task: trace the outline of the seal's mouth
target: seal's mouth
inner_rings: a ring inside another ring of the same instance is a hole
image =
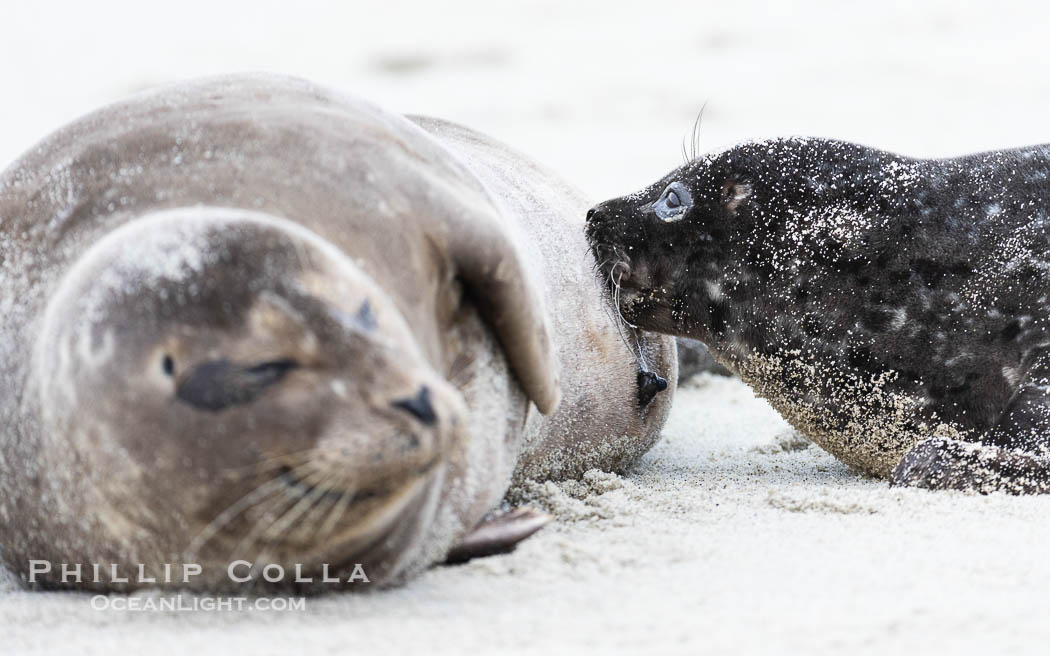
[[[323,487],[297,475],[292,467],[288,465],[281,465],[277,471],[277,475],[283,484],[296,495],[307,496],[315,496],[321,499],[334,502],[341,502],[347,498],[359,501],[364,501],[379,495],[379,491],[366,489],[359,491],[353,491],[332,487]]]
[[[596,276],[607,293],[608,300],[621,324],[633,329],[639,328],[660,332],[672,327],[671,301],[673,293],[665,267],[653,266],[647,257],[643,236],[623,232],[622,213],[616,209],[616,201],[610,201],[594,207],[588,212],[586,234],[593,258]]]
[[[639,328],[660,332],[672,332],[674,328],[672,305],[672,291],[669,286],[656,284],[649,269],[642,263],[638,266],[632,267],[630,260],[624,257],[599,260],[597,271],[607,291],[609,300],[620,321],[632,328]]]
[[[297,475],[295,469],[288,465],[281,465],[277,471],[277,475],[281,482],[296,496],[340,503],[348,501],[360,504],[385,496],[391,493],[390,485],[380,485],[355,489],[350,489],[346,487],[327,487],[308,478]],[[439,458],[435,457],[417,469],[414,475],[422,477],[427,475],[437,464]]]
[[[346,509],[337,525],[329,529],[305,527],[260,556],[261,561],[279,562],[284,561],[302,563],[307,576],[328,569],[339,579],[356,566],[362,565],[370,580],[377,582],[392,581],[415,556],[415,545],[421,544],[419,538],[429,530],[434,505],[427,502],[442,479],[440,461],[436,459],[413,476],[390,489],[359,491],[351,497],[344,491],[339,491]]]
[[[434,479],[442,461],[437,454],[426,462],[398,474],[355,485],[333,466],[315,467],[279,463],[267,474],[248,482],[250,491],[210,520],[203,530],[197,534],[187,550],[188,554],[235,558],[266,559],[276,561],[293,558],[302,563],[325,562],[333,556],[351,554],[365,558],[387,549],[377,547],[413,507],[421,504],[421,498]]]
[[[631,260],[621,247],[594,243],[591,249],[595,264],[594,269],[596,274],[611,297],[615,300],[624,289],[630,290],[637,288],[633,283]]]
[[[604,284],[610,304],[620,322],[633,328],[637,326],[624,315],[623,309],[625,305],[630,306],[632,300],[639,291],[633,287],[629,261],[625,259],[619,259],[598,267],[598,273]]]
[[[291,494],[301,499],[300,503],[312,503],[319,507],[324,516],[323,521],[317,518],[298,527],[282,536],[282,546],[306,554],[321,546],[340,544],[346,545],[372,542],[371,537],[382,531],[398,518],[426,484],[441,459],[436,456],[423,465],[393,481],[378,481],[370,485],[351,489],[346,486],[328,486],[297,475],[291,467],[281,467],[279,478]]]
[[[603,284],[613,305],[624,322],[634,327],[646,308],[659,304],[665,295],[665,290],[655,285],[650,271],[643,261],[634,265],[621,247],[596,244],[592,249],[596,260],[596,273]]]

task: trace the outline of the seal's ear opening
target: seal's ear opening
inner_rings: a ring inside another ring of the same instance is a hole
[[[542,413],[549,414],[556,409],[560,401],[560,386],[550,327],[539,291],[532,283],[523,261],[509,236],[497,219],[484,212],[477,219],[465,223],[450,236],[450,250],[459,275],[483,317],[494,331],[520,384]]]
[[[752,184],[746,180],[734,178],[730,178],[724,183],[722,191],[722,200],[730,214],[735,213],[737,209],[747,198],[751,196],[753,189]]]

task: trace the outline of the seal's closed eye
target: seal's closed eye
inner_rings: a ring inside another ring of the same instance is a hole
[[[688,189],[680,182],[671,182],[665,189],[658,199],[652,203],[652,210],[662,221],[670,223],[682,219],[692,205],[692,197]]]
[[[217,412],[234,405],[248,403],[254,400],[268,387],[282,380],[288,372],[299,365],[295,361],[284,359],[252,365],[240,365],[224,359],[203,362],[190,371],[177,385],[176,396],[179,400],[202,410]]]

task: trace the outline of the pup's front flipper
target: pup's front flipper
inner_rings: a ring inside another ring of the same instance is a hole
[[[1050,459],[990,445],[938,438],[931,438],[921,442],[911,449],[894,469],[890,477],[891,485],[918,487],[929,489],[947,489],[981,493],[1002,492],[1013,494],[1050,494]]]
[[[490,513],[464,538],[450,551],[446,559],[447,564],[463,563],[475,558],[512,552],[519,542],[529,537],[551,521],[552,516],[532,508],[517,508],[504,512]]]
[[[1050,372],[1050,356],[1042,354],[1029,370],[1008,407],[995,427],[980,437],[980,443],[938,438],[931,438],[918,443],[902,459],[891,474],[891,484],[936,489],[951,489],[984,493],[999,491],[1014,494],[1050,494],[1050,395],[1047,383]]]

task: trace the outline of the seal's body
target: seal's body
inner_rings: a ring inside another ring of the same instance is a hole
[[[805,434],[849,465],[900,483],[983,490],[1050,491],[1040,455],[1050,443],[1050,398],[1046,389],[1050,276],[1050,147],[1043,146],[940,160],[912,159],[847,143],[813,139],[786,139],[746,144],[689,163],[643,191],[599,205],[589,213],[589,238],[619,294],[624,317],[643,328],[699,338]]]
[[[621,325],[597,278],[585,236],[585,215],[589,202],[562,179],[491,138],[452,123],[428,118],[412,118],[457,154],[494,195],[505,228],[519,246],[524,266],[539,283],[547,310],[551,315],[563,393],[559,411],[546,417],[534,411],[529,414],[523,450],[515,472],[515,479],[576,478],[591,468],[622,471],[655,444],[674,397],[664,391],[669,381],[677,381],[677,351],[671,339],[627,330]]]
[[[528,160],[477,134],[472,152],[460,156],[455,138],[435,137],[404,118],[298,80],[253,75],[195,82],[142,95],[91,114],[45,140],[0,176],[0,351],[0,420],[2,426],[0,550],[7,565],[27,579],[29,559],[54,562],[52,571],[35,575],[36,584],[127,589],[144,583],[90,575],[91,563],[116,563],[123,574],[141,565],[161,583],[165,564],[196,563],[203,571],[185,582],[176,568],[173,584],[212,589],[231,587],[228,563],[246,560],[255,579],[267,563],[299,568],[322,588],[321,568],[343,580],[359,563],[372,583],[395,582],[447,556],[456,543],[496,550],[535,529],[536,518],[514,514],[472,542],[471,530],[502,498],[512,475],[569,477],[589,467],[621,468],[652,445],[666,416],[672,392],[638,404],[638,358],[624,342],[592,274],[582,230],[583,199],[547,172],[537,178],[539,191],[521,196],[530,183],[494,185],[476,172],[495,165],[508,180],[540,171]],[[669,339],[639,338],[652,370],[674,379],[674,349]],[[81,580],[62,578],[59,563],[85,563]],[[573,298],[573,315],[560,314],[562,298]]]

